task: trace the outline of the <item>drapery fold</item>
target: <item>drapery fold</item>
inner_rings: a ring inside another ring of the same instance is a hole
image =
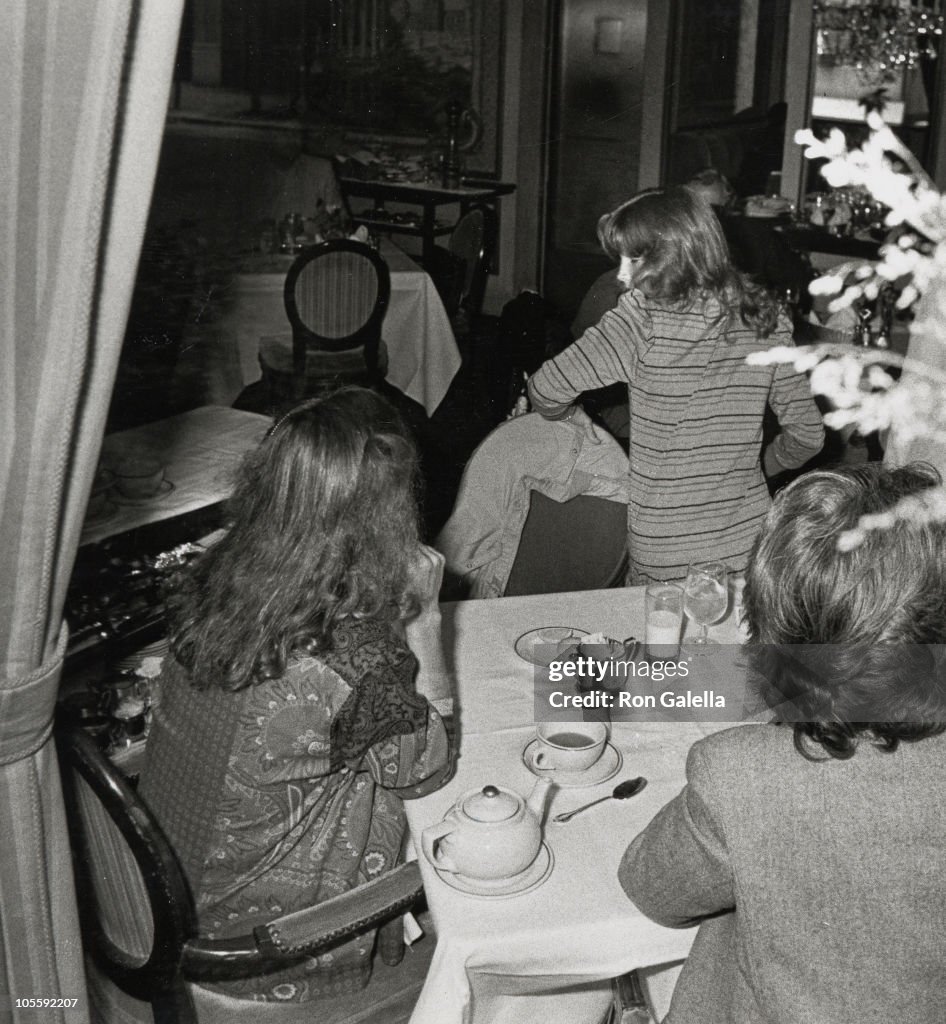
[[[44,1009],[42,1019],[80,1024],[87,1018],[82,956],[56,758],[49,736],[65,641],[62,610],[97,458],[121,345],[159,153],[183,0],[89,0],[64,4],[54,0],[6,0],[0,7],[0,92],[4,121],[0,160],[0,610],[0,906],[0,1019],[36,1021],[36,1010],[16,1008],[16,999],[60,997],[79,1000],[75,1010]]]

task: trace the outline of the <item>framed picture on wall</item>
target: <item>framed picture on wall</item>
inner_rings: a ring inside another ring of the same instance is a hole
[[[330,139],[339,134],[408,148],[437,152],[445,144],[448,102],[457,101],[463,110],[464,172],[480,177],[499,177],[501,133],[499,127],[503,49],[503,0],[187,0],[177,63],[176,106],[182,80],[248,95],[250,110],[244,116],[304,121]]]

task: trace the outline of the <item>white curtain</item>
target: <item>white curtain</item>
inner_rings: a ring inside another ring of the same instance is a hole
[[[0,1019],[78,1023],[87,1018],[82,957],[56,759],[50,736],[65,639],[61,612],[96,462],[121,344],[160,148],[183,0],[4,0],[0,5],[0,346]],[[78,1010],[19,1010],[15,1000],[34,997],[78,999]]]

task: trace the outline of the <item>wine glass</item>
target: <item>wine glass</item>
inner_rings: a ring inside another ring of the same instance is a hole
[[[716,561],[690,563],[684,587],[684,610],[689,618],[701,627],[700,635],[687,641],[687,645],[693,647],[696,654],[707,653],[707,648],[717,643],[707,636],[708,625],[720,619],[725,613],[728,606],[728,567],[723,563]]]

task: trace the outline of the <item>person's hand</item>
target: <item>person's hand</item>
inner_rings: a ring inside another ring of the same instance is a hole
[[[527,414],[531,411],[528,396],[522,393],[516,400],[516,401],[506,418],[508,420],[514,419]]]
[[[444,571],[444,556],[434,548],[421,544],[414,554],[410,568],[410,592],[420,605],[417,613],[403,621],[404,636],[419,665],[415,683],[417,692],[429,700],[444,701],[451,700],[453,695],[452,677],[446,661],[441,638],[441,618],[438,598]]]
[[[416,550],[409,566],[408,590],[420,604],[421,612],[437,606],[443,578],[445,560],[443,554],[428,545],[420,544]]]

